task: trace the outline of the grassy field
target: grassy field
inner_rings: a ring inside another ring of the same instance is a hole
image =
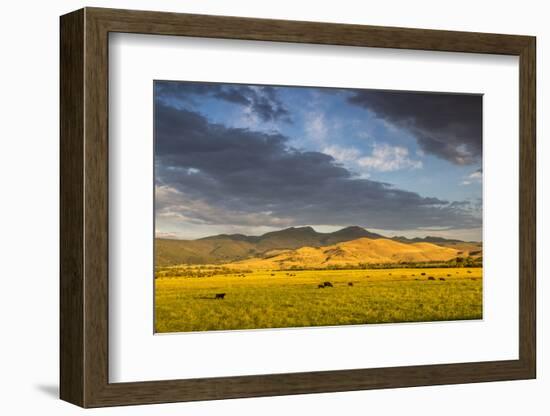
[[[162,277],[155,280],[155,321],[156,332],[175,332],[340,325],[478,319],[482,319],[482,268],[450,268],[402,269],[372,270],[266,271],[256,271],[244,274],[215,275],[208,277]],[[318,288],[323,282],[331,282],[333,287]],[[217,293],[225,293],[225,299],[215,299]]]

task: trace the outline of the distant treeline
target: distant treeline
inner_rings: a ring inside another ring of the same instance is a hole
[[[217,275],[224,275],[241,274],[252,273],[252,270],[238,270],[220,266],[205,265],[205,266],[182,266],[159,267],[155,269],[155,278],[164,277],[194,277],[198,278],[209,277]]]
[[[322,268],[303,268],[299,266],[291,266],[288,270],[352,270],[375,269],[415,268],[450,268],[473,267],[482,267],[482,257],[475,258],[473,257],[458,257],[452,260],[444,261],[410,262],[386,263],[363,263],[339,265],[332,265]]]
[[[482,257],[458,257],[452,260],[444,261],[414,262],[386,263],[367,263],[336,265],[332,265],[322,268],[302,267],[294,265],[286,269],[270,270],[274,272],[287,270],[298,271],[325,270],[355,270],[378,269],[415,268],[465,268],[482,267]],[[159,267],[155,269],[155,278],[174,277],[186,277],[201,278],[210,277],[218,275],[243,275],[254,272],[249,269],[234,269],[222,266],[210,265],[203,266],[179,266]]]

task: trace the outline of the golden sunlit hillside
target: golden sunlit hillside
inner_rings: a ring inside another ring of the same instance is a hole
[[[305,268],[324,268],[335,266],[355,265],[367,263],[410,263],[436,261],[446,261],[457,257],[458,250],[429,243],[419,243],[407,244],[387,239],[379,239],[362,238],[323,247],[304,247],[294,250],[288,250],[267,258],[252,258],[227,264],[228,267],[233,267],[253,269],[289,269],[294,267]]]

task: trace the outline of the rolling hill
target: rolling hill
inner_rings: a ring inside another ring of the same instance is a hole
[[[361,263],[388,263],[411,262],[445,261],[457,257],[458,250],[439,246],[431,243],[419,242],[409,244],[382,238],[377,239],[365,238],[360,238],[354,240],[321,247],[304,247],[293,250],[288,250],[267,258],[253,258],[235,262],[226,266],[231,267],[258,269],[289,269],[293,267],[322,268],[333,266],[357,265]]]
[[[276,249],[282,249],[297,248],[305,246],[311,246],[316,247],[344,241],[349,241],[363,237],[376,238],[384,238],[383,236],[369,231],[361,227],[355,226],[351,226],[331,233],[321,233],[316,231],[311,227],[292,227],[277,231],[266,233],[260,236],[246,236],[242,234],[233,234],[229,235],[225,234],[217,235],[203,238],[195,241],[212,241],[221,240],[242,241],[254,244],[260,252]]]
[[[255,248],[255,244],[249,242],[221,237],[216,239],[190,240],[155,239],[155,265],[160,267],[181,264],[213,264],[225,262],[230,262],[258,255],[259,253]]]
[[[472,242],[453,239],[447,239],[440,237],[428,236],[424,238],[414,238],[410,239],[405,237],[393,237],[392,240],[407,243],[411,243],[426,242],[435,244],[439,246],[456,249],[458,251],[457,255],[463,257],[469,257],[478,258],[482,256],[482,242]]]
[[[266,258],[271,259],[276,256],[286,254],[288,250],[325,247],[366,238],[374,241],[379,240],[396,243],[406,246],[414,247],[418,244],[428,243],[436,247],[440,246],[452,249],[460,256],[481,256],[481,243],[470,243],[457,240],[448,240],[437,237],[432,237],[409,239],[402,237],[387,238],[358,226],[351,226],[331,233],[321,233],[316,231],[311,227],[293,227],[264,234],[260,236],[248,236],[241,234],[223,234],[192,240],[155,239],[155,258],[156,266],[162,267],[180,264],[224,264],[254,258]]]
[[[166,266],[180,264],[212,264],[229,262],[254,257],[273,254],[281,250],[294,249],[307,246],[316,247],[352,240],[363,237],[382,238],[382,236],[356,226],[344,228],[332,233],[319,233],[311,227],[293,227],[282,230],[267,233],[260,236],[248,236],[241,234],[222,234],[194,240],[155,239],[155,257],[157,266]]]

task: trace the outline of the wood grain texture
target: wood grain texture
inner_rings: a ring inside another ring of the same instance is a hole
[[[84,214],[83,205],[84,188],[83,183],[84,161],[83,155],[84,121],[83,106],[84,80],[83,76],[84,62],[84,11],[78,11],[61,19],[60,26],[60,144],[60,397],[65,400],[83,406],[83,379],[85,372],[82,352],[84,345],[84,321],[83,306],[84,302],[83,273],[84,236],[83,221]]]
[[[86,13],[85,28],[85,42],[86,48],[84,54],[86,65],[84,69],[85,89],[84,97],[85,101],[84,155],[85,161],[84,183],[85,187],[84,205],[85,217],[84,221],[85,243],[84,270],[85,276],[84,285],[86,298],[84,306],[85,316],[84,329],[86,336],[84,354],[86,367],[85,380],[85,407],[96,401],[108,379],[108,224],[109,218],[108,205],[108,33],[99,27],[99,22]]]
[[[520,282],[519,294],[520,314],[519,321],[520,359],[529,370],[532,378],[536,378],[536,41],[533,37],[528,45],[523,49],[520,55],[520,101],[519,105],[520,123],[520,179],[519,183],[520,205],[519,210],[520,222],[519,226],[520,244],[519,274]]]
[[[535,104],[535,41],[534,37],[318,23],[90,8],[61,17],[61,398],[83,407],[91,407],[297,394],[534,378],[536,373],[535,296]],[[334,371],[126,383],[109,383],[108,376],[108,38],[108,32],[117,32],[357,46],[514,55],[520,56],[520,274],[519,360]]]
[[[215,38],[240,39],[337,45],[447,51],[454,52],[463,52],[518,55],[528,43],[530,38],[526,36],[516,36],[496,34],[401,28],[297,21],[187,14],[93,8],[85,10],[107,30],[113,32],[136,33]]]

